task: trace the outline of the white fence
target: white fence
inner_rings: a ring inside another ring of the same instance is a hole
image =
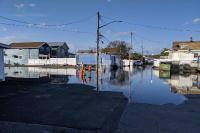
[[[125,66],[129,66],[129,65],[133,66],[134,62],[133,60],[122,60],[122,65]]]
[[[70,65],[74,66],[77,65],[77,59],[75,58],[51,58],[49,59],[29,59],[28,61],[28,65]]]

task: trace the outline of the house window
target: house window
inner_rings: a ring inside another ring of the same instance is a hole
[[[194,53],[194,58],[198,57],[198,53]]]
[[[181,49],[183,49],[187,47],[187,45],[181,45]]]
[[[46,47],[46,51],[49,53],[50,52],[50,48],[48,47]]]
[[[18,56],[17,55],[13,55],[14,58],[18,58]]]
[[[19,59],[22,59],[22,56],[19,56]]]
[[[44,51],[44,47],[43,46],[38,49],[42,52]]]

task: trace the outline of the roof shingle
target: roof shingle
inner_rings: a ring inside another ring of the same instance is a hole
[[[48,44],[45,42],[23,42],[19,43],[11,43],[10,46],[12,48],[38,48],[45,44]]]
[[[200,50],[200,41],[187,41],[189,42],[185,41],[187,42],[173,42],[173,44],[172,49],[175,50],[190,50],[188,49],[193,50]]]

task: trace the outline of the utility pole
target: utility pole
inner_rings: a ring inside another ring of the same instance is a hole
[[[96,64],[96,81],[97,91],[99,91],[99,42],[100,38],[99,40],[100,34],[99,30],[100,28],[100,14],[101,13],[97,12],[97,34],[96,32],[97,36],[96,38],[97,40],[96,39],[97,47],[96,51],[97,50],[96,52],[97,54],[96,61],[97,61]]]
[[[132,44],[132,40],[133,32],[131,32],[131,46],[129,52],[129,67],[131,67],[130,61],[131,55]]]
[[[119,22],[117,23],[122,22],[124,21],[112,21],[103,25],[100,26],[100,14],[101,13],[97,12],[97,31],[96,35],[97,35],[96,39],[98,40],[96,40],[97,46],[97,52],[96,50],[97,54],[97,58],[96,61],[97,59],[96,66],[96,78],[97,82],[96,80],[97,87],[97,91],[99,91],[99,47],[100,35],[101,37],[100,33],[100,29],[104,27],[113,23]]]
[[[131,103],[131,70],[130,70],[132,65],[130,63],[130,54],[131,50],[129,52],[129,100]],[[131,32],[131,48],[132,50],[132,40],[133,32]]]

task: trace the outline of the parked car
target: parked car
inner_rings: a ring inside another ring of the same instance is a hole
[[[134,62],[134,66],[142,66],[143,64],[143,62],[139,60],[138,60]]]

